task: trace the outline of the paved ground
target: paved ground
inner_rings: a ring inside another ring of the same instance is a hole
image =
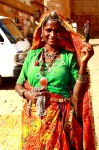
[[[94,55],[89,62],[88,66],[89,66],[91,77],[91,91],[92,99],[93,109],[94,115],[95,127],[96,135],[98,143],[97,150],[99,150],[99,39],[91,39],[90,42],[94,47],[95,54]]]
[[[23,104],[22,100],[14,90],[16,79],[10,78],[7,78],[3,79],[3,85],[1,86],[0,93],[0,118],[3,115],[7,116],[9,114],[15,114],[20,116]],[[90,42],[94,47],[95,53],[91,60],[90,60],[88,65],[90,70],[91,78],[91,89],[92,101],[94,114],[95,122],[95,128],[97,140],[99,145],[99,108],[98,109],[99,105],[99,76],[98,78],[99,74],[99,39],[91,39]],[[2,143],[0,146],[0,150],[20,150],[17,148],[11,148],[8,143],[10,142],[11,137],[12,135],[10,130],[8,133],[7,131],[7,136],[6,138],[0,135],[0,139],[2,138],[1,142],[7,146],[2,146]],[[2,120],[0,123],[0,126],[2,126]],[[97,145],[97,150],[99,150],[99,146],[98,146]],[[12,125],[14,127],[16,123]],[[19,116],[19,120],[20,122],[20,118]],[[10,136],[10,140],[9,138]],[[9,149],[8,147],[9,145]],[[3,123],[4,125],[4,122]],[[19,137],[19,134],[18,135]]]

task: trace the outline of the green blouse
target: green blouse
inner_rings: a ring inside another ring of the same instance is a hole
[[[46,77],[48,81],[47,90],[51,92],[56,93],[68,98],[70,97],[70,90],[74,89],[72,88],[74,87],[78,72],[78,65],[75,53],[73,52],[68,51],[64,49],[61,49],[60,58],[55,60],[52,65],[50,71],[46,71]],[[39,58],[39,63],[36,67],[35,63],[38,58],[38,55],[41,53],[42,49],[43,48],[40,48],[36,50],[29,50],[26,58],[23,65],[21,72],[17,81],[17,83],[24,84],[25,81],[28,80],[29,84],[34,87],[40,87],[40,80],[43,76],[40,72],[41,65],[42,63],[40,59]],[[44,64],[47,66],[49,63]]]

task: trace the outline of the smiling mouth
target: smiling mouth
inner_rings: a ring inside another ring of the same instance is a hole
[[[53,42],[54,40],[54,42],[58,40],[57,38],[52,38],[54,39],[50,38],[49,37],[49,41]]]

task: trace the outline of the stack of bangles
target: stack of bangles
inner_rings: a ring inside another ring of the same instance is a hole
[[[21,88],[18,93],[19,93],[20,96],[24,98],[25,98],[24,94],[25,90],[24,88]]]
[[[85,83],[87,79],[88,75],[89,74],[83,75],[78,74],[77,81],[78,82]]]
[[[32,89],[29,91],[28,92],[30,96],[34,95],[35,92],[39,92],[39,89]],[[25,98],[24,93],[26,90],[23,88],[21,88],[18,93],[19,93],[20,96],[24,98]],[[41,96],[41,93],[40,94]]]

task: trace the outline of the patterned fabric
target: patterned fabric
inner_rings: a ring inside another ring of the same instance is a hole
[[[22,131],[21,116],[21,115],[17,113],[17,114],[15,113],[11,114],[13,113],[6,114],[10,111],[9,110],[7,111],[3,110],[7,113],[5,114],[0,115],[0,150],[22,150],[22,147],[20,145],[21,135]],[[18,111],[17,109],[16,113]],[[11,109],[12,111],[12,106]],[[4,110],[4,107],[3,108]]]
[[[35,114],[35,106],[32,106],[32,116],[27,118],[26,111],[27,104],[24,105],[23,114],[22,112],[23,128],[23,150],[45,150],[43,149],[49,150],[53,149],[54,150],[69,150],[72,145],[73,149],[80,150],[82,149],[87,150],[95,150],[95,138],[94,131],[95,133],[94,126],[94,120],[92,112],[92,104],[89,92],[90,84],[90,75],[89,73],[89,77],[86,83],[85,92],[84,96],[82,97],[77,106],[77,119],[78,119],[81,126],[81,128],[79,125],[76,119],[71,111],[72,107],[70,102],[62,103],[54,103],[48,104],[46,105],[47,115],[42,118],[38,118]],[[59,18],[61,23],[64,28],[66,28],[66,32],[64,34],[64,38],[59,46],[65,48],[66,50],[76,52],[78,63],[80,67],[80,62],[82,45],[83,37],[77,33],[74,33],[71,28],[67,23],[62,15],[59,12]],[[41,20],[34,34],[33,40],[33,44],[31,48],[33,50],[40,48],[44,46],[43,44],[44,44],[41,39],[42,23],[43,23],[45,18],[50,13],[46,13],[41,19]],[[68,126],[68,121],[70,118],[71,122]]]
[[[91,98],[89,93],[90,85],[90,72],[87,73],[89,73],[89,77],[86,83],[85,92],[85,93],[84,97],[82,97],[76,109],[78,110],[78,117],[80,121],[81,125],[83,127],[82,136],[83,134],[82,141],[82,145],[83,149],[88,150],[95,150],[95,137],[94,120],[93,114],[92,103]],[[81,56],[82,42],[85,40],[83,36],[78,33],[73,32],[73,31],[70,26],[65,20],[65,18],[61,15],[62,14],[57,12],[61,23],[62,25],[66,30],[66,32],[64,32],[64,38],[61,43],[60,46],[64,47],[67,50],[76,52],[78,62],[79,66],[81,62],[80,63]],[[50,12],[49,12],[42,16],[40,23],[37,28],[34,34],[33,43],[32,47],[30,48],[34,49],[37,48],[42,47],[43,43],[41,41],[41,33],[42,23],[43,23],[46,16],[49,15]]]
[[[51,93],[49,98],[46,99],[46,115],[43,117],[39,118],[36,114],[36,108],[34,104],[32,104],[31,111],[31,116],[28,117],[26,114],[27,108],[27,103],[25,103],[22,114],[22,140],[23,150],[65,150],[69,150],[71,146],[72,147],[77,150],[81,150],[81,142],[80,144],[81,138],[81,134],[82,130],[75,117],[74,116],[74,108],[71,103],[70,101],[59,103],[55,102],[57,98],[57,100],[63,96]],[[24,86],[29,90],[31,87],[27,84]],[[26,87],[27,85],[29,86],[27,87]]]

